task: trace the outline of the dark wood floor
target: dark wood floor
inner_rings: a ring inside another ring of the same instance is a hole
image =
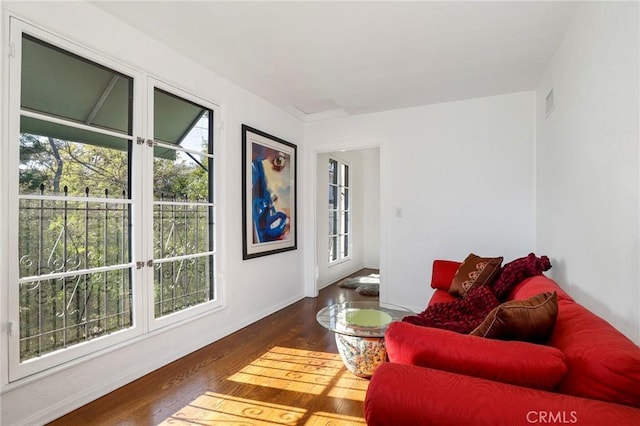
[[[306,298],[194,353],[184,357],[54,421],[50,425],[156,425],[160,424],[199,425],[239,424],[246,425],[361,425],[365,423],[363,419],[363,403],[368,381],[354,376],[345,369],[339,357],[333,334],[319,326],[315,319],[316,312],[324,306],[348,300],[377,300],[376,297],[358,295],[354,290],[345,290],[334,284],[322,290],[317,298]],[[366,275],[377,271],[365,269],[354,275]]]

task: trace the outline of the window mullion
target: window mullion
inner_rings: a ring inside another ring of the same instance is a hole
[[[20,116],[25,117],[34,118],[39,120],[62,125],[105,135],[123,139],[133,140],[134,136],[107,130],[97,127],[79,123],[73,121],[44,114],[24,109],[20,109]]]
[[[137,287],[139,296],[137,320],[143,325],[144,332],[148,332],[151,326],[153,295],[153,281],[154,267],[151,262],[153,258],[153,187],[147,183],[153,181],[153,147],[147,143],[137,144],[137,156],[134,156],[137,173],[136,186],[138,197],[136,197],[138,234],[138,244],[139,250],[136,256],[136,260],[144,265],[139,271],[139,282]],[[140,119],[136,122],[140,125],[137,134],[142,135],[142,140],[147,141],[153,140],[153,128],[152,124],[153,116],[153,100],[152,91],[148,90],[148,76],[140,78],[138,86],[140,105]]]

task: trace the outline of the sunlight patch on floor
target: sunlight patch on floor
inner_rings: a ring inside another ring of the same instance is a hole
[[[309,394],[319,398],[334,398],[339,401],[344,400],[364,401],[368,381],[353,375],[346,370],[338,354],[300,350],[291,348],[275,347],[270,350],[228,378],[228,380],[248,385],[261,386]],[[363,418],[322,411],[312,412],[304,408],[276,404],[231,396],[213,392],[206,392],[165,420],[161,425],[191,425],[196,426],[230,424],[240,424],[244,426],[281,426],[288,425],[321,426],[361,426],[366,424]]]
[[[331,397],[355,400],[360,401],[364,401],[369,381],[357,377],[345,370],[344,370],[333,385],[328,391],[327,395]]]
[[[325,412],[312,413],[304,422],[306,410],[299,408],[234,397],[211,392],[207,392],[173,415],[160,424],[160,426],[180,425],[203,426],[214,426],[224,424],[240,424],[244,426],[291,426],[303,424],[307,426],[359,426],[367,424],[362,418]]]
[[[304,423],[305,426],[356,426],[366,425],[366,421],[362,418],[331,413],[322,412],[318,412],[312,414],[307,422]]]
[[[305,414],[306,410],[293,407],[268,403],[209,392],[207,392],[164,421],[161,425],[206,425],[237,424],[257,426],[276,425],[297,425]]]
[[[337,354],[309,351],[278,347],[274,347],[235,374],[229,377],[229,380],[242,383],[299,392],[303,392],[318,395],[322,394],[334,378],[343,368],[342,362]]]

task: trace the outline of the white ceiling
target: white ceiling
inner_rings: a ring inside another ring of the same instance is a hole
[[[492,2],[398,2],[335,2],[331,1],[309,2],[125,1],[98,1],[92,3],[101,9],[201,63],[219,75],[305,120],[366,113],[534,89],[558,45],[579,3],[566,1]]]

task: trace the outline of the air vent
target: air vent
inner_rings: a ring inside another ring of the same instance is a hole
[[[546,118],[550,115],[554,108],[554,98],[553,89],[551,89],[546,97],[546,103],[545,101],[546,109]]]

